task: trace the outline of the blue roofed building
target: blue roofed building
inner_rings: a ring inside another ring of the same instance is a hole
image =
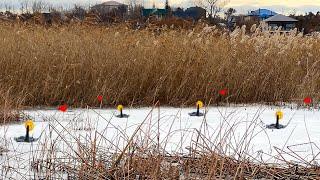
[[[259,10],[252,11],[248,13],[248,16],[251,17],[255,17],[259,19],[260,20],[264,20],[269,18],[275,15],[277,15],[277,13],[273,11],[266,9],[257,9]]]

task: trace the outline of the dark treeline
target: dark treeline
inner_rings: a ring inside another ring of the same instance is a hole
[[[320,12],[318,12],[315,14],[311,12],[308,13],[304,15],[289,15],[292,17],[298,20],[300,20],[296,23],[296,27],[300,30],[307,34],[314,32],[320,31]]]
[[[7,9],[3,12],[0,12],[0,20],[10,22],[18,22],[49,25],[60,25],[74,22],[92,24],[103,25],[126,22],[131,22],[134,28],[146,26],[148,24],[168,25],[169,26],[175,25],[177,27],[189,28],[196,24],[200,20],[211,25],[217,25],[222,28],[232,30],[238,26],[246,25],[248,31],[253,24],[259,24],[261,20],[258,18],[246,18],[248,15],[236,15],[236,10],[232,8],[224,10],[222,17],[220,14],[213,17],[208,15],[205,9],[200,7],[193,7],[185,9],[168,7],[167,9],[159,9],[167,11],[158,11],[154,14],[147,16],[143,15],[144,6],[138,5],[127,5],[123,4],[111,10],[100,5],[97,5],[87,8],[75,5],[72,9],[67,10],[62,8],[58,9],[51,7],[47,7],[43,4],[34,4],[30,7],[22,6],[19,14]],[[316,13],[310,12],[303,15],[290,15],[290,17],[298,20],[295,27],[300,31],[301,31],[305,34],[309,34],[313,32],[320,32],[320,11]],[[233,18],[235,22],[229,20]],[[164,12],[166,15],[159,14]]]

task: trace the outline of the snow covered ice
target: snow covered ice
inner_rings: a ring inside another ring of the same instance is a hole
[[[320,125],[320,111],[316,109],[299,109],[283,108],[284,117],[279,124],[288,125],[285,129],[267,129],[266,125],[275,123],[275,117],[276,107],[257,105],[253,106],[211,107],[207,108],[205,117],[192,117],[187,114],[196,110],[192,108],[178,108],[162,107],[153,109],[149,108],[127,109],[123,110],[131,116],[121,119],[114,116],[118,113],[115,109],[72,109],[65,113],[49,109],[25,110],[24,114],[34,120],[36,125],[31,136],[41,139],[34,143],[18,143],[14,141],[15,137],[24,135],[25,129],[22,123],[4,125],[0,127],[1,140],[0,146],[8,150],[0,156],[1,169],[2,177],[6,171],[6,177],[14,176],[15,172],[7,169],[13,169],[31,175],[30,164],[38,159],[42,159],[47,156],[49,149],[56,151],[55,156],[63,158],[67,153],[77,157],[75,151],[81,143],[88,145],[94,138],[98,138],[97,147],[106,148],[115,153],[119,153],[127,145],[128,141],[137,128],[141,125],[140,130],[135,135],[134,143],[142,147],[150,147],[158,143],[157,137],[159,132],[159,140],[160,146],[164,152],[176,154],[188,154],[190,147],[194,148],[195,141],[202,141],[203,149],[210,151],[216,151],[228,156],[245,158],[258,163],[284,163],[284,160],[310,164],[319,163]]]

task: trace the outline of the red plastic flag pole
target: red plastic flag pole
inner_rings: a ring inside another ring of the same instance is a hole
[[[227,89],[223,89],[219,91],[219,95],[224,96],[226,96],[228,91]]]
[[[64,105],[60,105],[58,108],[58,110],[62,112],[66,112],[68,108],[68,107],[65,103]]]
[[[311,97],[307,97],[304,99],[304,103],[308,105],[310,105],[312,102],[312,98]]]
[[[219,92],[219,98],[218,103],[222,100],[222,97],[227,95],[228,91],[228,89],[223,89],[219,90],[218,94]],[[218,105],[220,104],[216,104]]]
[[[100,110],[102,108],[103,98],[103,97],[104,96],[100,95],[98,96],[97,97],[97,98],[100,103]]]
[[[311,97],[308,97],[304,98],[303,102],[304,100],[304,102],[308,107],[308,109],[310,109],[310,105],[312,102],[312,98]]]

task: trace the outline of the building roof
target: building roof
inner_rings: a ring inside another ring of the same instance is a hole
[[[277,14],[277,15],[271,17],[263,21],[268,22],[296,22],[299,21],[295,19],[287,16],[285,16],[281,14]]]
[[[98,5],[109,6],[123,6],[121,5],[127,6],[127,5],[120,3],[116,1],[108,1],[104,2]]]
[[[143,16],[158,15],[163,16],[167,14],[167,10],[165,9],[161,9],[154,8],[150,9],[143,9],[142,12]]]
[[[262,18],[273,16],[278,14],[277,13],[273,11],[266,9],[257,9],[259,10],[252,11],[249,13],[247,14],[250,16],[258,16]]]

